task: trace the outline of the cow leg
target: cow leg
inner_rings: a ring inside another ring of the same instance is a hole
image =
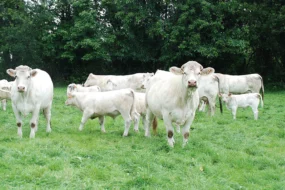
[[[166,127],[166,128],[168,143],[170,147],[174,147],[175,140],[174,139],[174,129],[172,125],[172,123],[169,117],[169,113],[163,113],[163,117],[164,123]]]
[[[125,122],[125,127],[123,135],[124,137],[128,136],[129,129],[131,124],[132,119],[130,115],[128,114],[130,113],[122,113],[122,116]]]
[[[180,126],[178,124],[174,124],[176,125],[176,129],[177,133],[181,134],[179,133],[181,133]]]
[[[17,132],[19,137],[22,138],[22,120],[21,113],[17,110],[16,106],[12,103],[12,107],[14,114],[15,115],[18,128],[18,132]]]
[[[106,132],[105,129],[104,124],[104,120],[105,122],[104,116],[99,116],[99,121],[101,128],[101,130],[104,134]]]
[[[43,110],[43,112],[47,122],[46,132],[50,133],[51,131],[51,105],[49,106]]]
[[[195,113],[194,113],[190,115],[188,120],[186,122],[183,128],[182,129],[183,141],[183,145],[181,146],[185,147],[185,146],[188,142],[188,140],[190,132],[190,128],[195,116]]]
[[[254,114],[254,119],[257,120],[258,118],[258,109],[254,107],[252,107],[252,110]]]
[[[135,116],[134,117],[134,131],[137,132],[139,131],[139,127],[140,115],[135,114],[137,115]]]
[[[214,116],[215,112],[215,100],[209,100],[209,115]]]
[[[2,102],[2,108],[5,112],[6,110],[6,101],[7,103],[6,99],[3,99]]]
[[[40,109],[40,106],[36,106],[32,114],[32,117],[30,121],[31,130],[30,133],[30,138],[35,138],[35,133],[37,130],[38,121]]]
[[[142,120],[141,120],[142,122],[142,126],[146,125],[145,124],[146,116],[145,115],[141,115],[142,116]],[[146,129],[144,128],[143,128],[144,130]]]
[[[235,121],[236,117],[237,107],[232,107],[231,111],[232,111],[233,118]]]
[[[92,115],[92,113],[88,112],[90,111],[84,110],[80,125],[79,127],[79,131],[82,131],[86,122]]]
[[[150,124],[153,123],[154,117],[153,113],[149,110],[151,109],[147,109],[146,116],[144,117],[146,117],[144,125],[145,131],[145,137],[150,137]]]

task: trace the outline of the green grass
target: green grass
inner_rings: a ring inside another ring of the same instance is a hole
[[[64,105],[66,93],[66,88],[55,88],[54,100],[52,111],[52,133],[48,135],[45,131],[46,124],[42,114],[40,118],[38,131],[35,139],[29,139],[30,130],[29,125],[30,114],[24,119],[23,138],[18,139],[16,122],[11,107],[11,102],[8,102],[7,112],[0,110],[0,189],[180,189],[274,189],[285,189],[285,91],[265,93],[265,108],[259,108],[259,121],[254,121],[251,109],[238,109],[236,122],[233,118],[229,110],[224,110],[223,116],[218,112],[211,118],[207,114],[198,112],[193,123],[188,145],[182,149],[182,135],[175,133],[176,146],[172,149],[167,145],[165,128],[162,121],[159,122],[158,135],[145,138],[141,125],[139,133],[135,133],[132,126],[128,137],[122,137],[124,126],[122,118],[118,118],[114,121],[108,117],[105,125],[106,133],[101,133],[98,120],[88,120],[83,131],[78,131],[82,113],[73,107],[68,107]]]

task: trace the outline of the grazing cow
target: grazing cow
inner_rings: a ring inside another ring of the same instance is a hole
[[[251,107],[254,114],[254,119],[257,120],[258,118],[258,107],[260,100],[261,102],[261,107],[263,107],[263,101],[261,95],[258,93],[250,93],[246,94],[235,95],[229,94],[221,94],[222,100],[226,105],[228,109],[232,111],[233,119],[236,119],[236,114],[238,106],[239,107],[245,108],[247,107]]]
[[[99,86],[96,86],[84,87],[82,85],[78,84],[71,83],[73,84],[69,84],[67,88],[67,95],[73,92],[100,92],[101,90]]]
[[[125,129],[123,135],[127,137],[130,125],[133,118],[137,123],[138,119],[138,115],[135,109],[135,92],[131,89],[122,89],[120,90],[111,91],[103,92],[74,92],[68,95],[68,99],[66,100],[65,104],[74,106],[81,110],[83,114],[79,130],[83,130],[84,125],[89,118],[93,119],[99,117],[101,129],[102,132],[105,132],[104,121],[104,115],[114,118],[119,115],[123,115],[122,116],[125,122]]]
[[[231,75],[216,73],[215,75],[219,78],[220,90],[221,93],[230,94],[228,93],[237,94],[243,94],[251,92],[252,93],[259,93],[261,88],[262,99],[264,99],[264,88],[263,81],[262,77],[258,74],[238,75]]]
[[[146,89],[146,105],[147,109],[145,127],[145,136],[150,136],[150,124],[153,120],[155,116],[159,118],[164,120],[164,125],[165,123],[168,139],[168,143],[172,148],[174,145],[174,132],[173,128],[172,123],[183,126],[182,130],[183,140],[183,146],[185,146],[188,141],[189,134],[191,125],[193,121],[195,114],[197,108],[199,103],[199,96],[197,88],[199,85],[199,80],[201,73],[205,73],[209,72],[209,69],[203,69],[202,65],[195,61],[189,61],[180,68],[175,67],[171,67],[170,72],[174,74],[169,76],[162,79],[156,79],[156,74],[150,81]]]
[[[42,70],[38,69],[31,69],[30,67],[21,65],[15,68],[17,69],[8,69],[7,72],[9,75],[15,78],[15,81],[12,86],[11,91],[11,95],[12,107],[16,118],[18,129],[18,135],[22,138],[22,115],[26,116],[30,113],[32,113],[32,117],[30,121],[31,130],[30,133],[30,138],[34,138],[37,129],[40,110],[41,111],[42,109],[47,122],[46,132],[51,132],[50,120],[51,118],[51,109],[53,97],[53,84],[49,74]]]
[[[114,75],[95,75],[91,73],[90,73],[84,85],[86,87],[92,86],[96,85],[100,87],[102,91],[118,90],[121,89],[130,88],[136,91],[143,91],[145,90],[143,86],[144,81],[153,76],[153,73],[140,73],[129,75],[122,75],[118,76]]]
[[[219,92],[219,78],[213,74],[205,74],[200,76],[198,91],[200,99],[200,107],[199,111],[205,110],[204,109],[206,104],[209,105],[208,111],[211,116],[213,116],[215,112],[215,110],[216,98],[220,96],[218,96]],[[219,97],[220,108],[221,114],[222,112],[222,105],[221,100]],[[212,68],[208,70],[212,73],[213,73],[216,71]]]
[[[5,112],[6,109],[7,99],[10,99],[11,94],[10,93],[11,89],[11,85],[7,80],[3,79],[4,80],[0,80],[0,91],[1,89],[0,95],[0,99],[2,103],[2,108]]]

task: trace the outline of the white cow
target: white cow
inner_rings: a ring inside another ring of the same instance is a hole
[[[3,79],[4,80],[0,80],[0,91],[1,89],[0,95],[0,99],[2,103],[2,108],[5,112],[6,109],[7,99],[10,99],[11,83],[10,84],[7,80]]]
[[[214,74],[215,70],[213,68],[209,68],[209,71],[213,74],[209,74],[201,75],[199,82],[200,84],[199,83],[198,91],[200,99],[200,107],[199,111],[204,111],[206,104],[209,106],[208,111],[211,116],[213,116],[215,112],[216,98],[220,96],[218,96],[219,94],[219,78]],[[220,108],[221,114],[222,112],[222,106],[221,99],[219,98]]]
[[[11,91],[11,95],[12,107],[16,118],[18,129],[18,135],[22,138],[22,115],[26,116],[30,113],[32,113],[32,117],[30,121],[31,129],[30,134],[30,138],[34,138],[38,123],[39,114],[42,109],[47,122],[47,126],[46,131],[51,132],[50,120],[51,118],[51,109],[53,97],[53,83],[48,73],[42,70],[38,69],[31,69],[30,67],[21,65],[15,68],[17,69],[8,69],[7,72],[9,75],[15,78],[15,82],[13,83]]]
[[[99,86],[97,86],[83,87],[82,85],[73,83],[71,84],[69,84],[67,88],[67,95],[73,92],[100,92],[101,90]]]
[[[221,93],[230,94],[228,93],[237,94],[242,94],[251,92],[252,93],[259,93],[261,88],[262,99],[264,99],[264,88],[263,81],[262,77],[258,74],[238,75],[231,75],[216,73],[215,75],[219,78],[220,90]]]
[[[188,141],[190,127],[193,121],[195,114],[197,108],[199,103],[199,96],[197,88],[199,85],[199,80],[201,73],[207,73],[209,69],[203,69],[202,65],[195,61],[189,61],[180,68],[175,67],[171,67],[170,70],[174,75],[170,75],[162,79],[156,79],[156,75],[151,79],[149,84],[146,89],[146,100],[147,110],[145,126],[145,136],[150,136],[150,124],[153,120],[155,116],[159,118],[164,120],[164,125],[165,123],[168,139],[168,143],[172,148],[174,144],[174,138],[173,136],[174,132],[173,128],[172,123],[183,126],[182,130],[183,140],[183,147]]]
[[[92,86],[96,85],[100,87],[102,91],[106,91],[130,88],[136,91],[143,91],[145,90],[143,86],[144,81],[148,79],[149,77],[153,76],[153,73],[140,73],[129,75],[95,75],[91,73],[90,73],[84,85],[86,87]]]
[[[236,114],[238,106],[239,107],[245,108],[247,107],[251,107],[254,114],[254,119],[257,120],[258,118],[258,107],[260,100],[261,102],[261,107],[263,107],[263,101],[261,95],[258,93],[250,93],[246,94],[235,95],[229,94],[221,94],[222,100],[226,105],[228,109],[232,111],[233,119],[236,119]]]
[[[205,106],[204,102],[209,105],[209,113],[213,116],[215,112],[216,97],[217,99],[219,92],[219,81],[218,77],[214,75],[215,70],[213,68],[209,67],[203,72],[203,73],[200,78],[199,81],[198,91],[200,100],[202,106]],[[174,74],[170,72],[161,70],[157,70],[156,74],[155,72],[155,77],[152,77],[147,81],[143,84],[147,87],[151,83],[158,80],[164,79],[168,77],[173,76]],[[222,114],[222,104],[220,99],[219,98],[220,106],[220,110]],[[177,130],[179,133],[179,126],[177,126]]]
[[[123,89],[119,90],[103,92],[74,92],[68,95],[68,99],[66,100],[65,104],[74,106],[81,110],[83,114],[79,130],[83,130],[84,125],[89,118],[93,119],[99,117],[101,129],[102,132],[105,132],[104,121],[104,115],[109,116],[114,118],[119,115],[123,115],[122,116],[125,122],[125,129],[123,135],[127,137],[130,125],[133,118],[138,123],[138,115],[135,109],[135,92],[131,89]],[[135,126],[139,126],[136,123]],[[136,131],[139,130],[135,128]]]

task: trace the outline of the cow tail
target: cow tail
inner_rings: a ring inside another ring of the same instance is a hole
[[[154,117],[152,124],[152,128],[153,128],[154,135],[157,135],[157,117]]]
[[[265,106],[264,105],[263,99],[261,95],[258,93],[261,103],[261,107]]]
[[[264,86],[263,79],[260,75],[261,82],[261,86],[262,90],[261,94],[262,92],[262,98],[264,101]]]
[[[220,96],[218,94],[219,101],[220,109],[221,115],[223,112],[222,101]],[[219,90],[218,91],[220,95],[220,81],[218,76],[216,74],[215,77],[217,80],[218,84],[218,88]]]
[[[130,91],[133,98],[133,103],[131,107],[130,113],[131,117],[133,120],[138,119],[139,113],[137,113],[136,108],[136,98],[135,93],[131,88]]]

